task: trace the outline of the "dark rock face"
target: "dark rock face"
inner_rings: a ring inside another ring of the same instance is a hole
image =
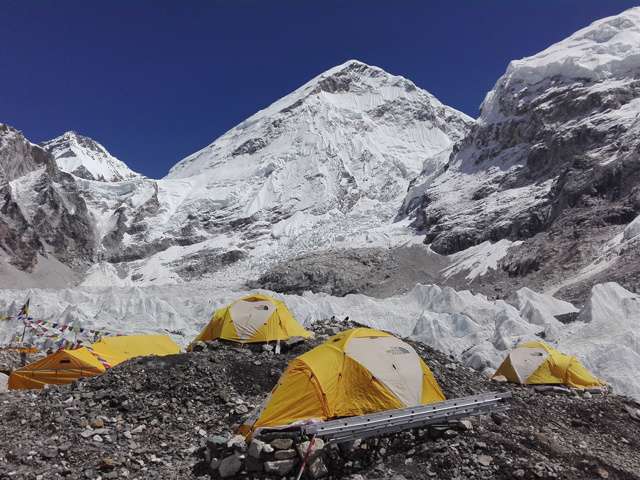
[[[598,252],[617,232],[615,226],[629,224],[640,212],[638,185],[640,181],[640,125],[622,112],[640,97],[640,81],[633,77],[597,81],[557,76],[545,79],[534,85],[526,85],[508,73],[498,83],[483,105],[490,113],[483,114],[451,155],[447,171],[418,199],[406,200],[404,213],[415,217],[414,227],[426,233],[425,240],[437,254],[449,255],[487,241],[506,239],[525,242],[502,261],[502,267],[509,277],[544,288],[551,284],[540,275],[559,277],[558,266],[565,265],[564,277],[569,277],[597,259]],[[612,281],[618,275],[615,268],[600,275],[598,281]],[[585,298],[592,281],[573,298]],[[626,276],[638,278],[627,269]]]
[[[446,259],[428,252],[428,248],[418,245],[390,250],[369,248],[335,251],[304,255],[285,262],[270,270],[255,281],[248,284],[247,288],[262,288],[282,293],[301,294],[305,291],[322,292],[337,296],[358,293],[376,297],[385,297],[410,290],[416,283],[429,284],[441,280],[440,271],[448,264]]]
[[[3,197],[3,203],[0,209],[0,245],[11,258],[10,262],[20,269],[30,273],[37,263],[37,255],[53,254],[60,261],[72,267],[82,265],[93,260],[95,245],[93,223],[84,200],[71,175],[61,172],[52,156],[40,148],[27,142],[20,132],[4,124],[0,129],[0,193]],[[12,180],[18,188],[17,193],[11,184]]]

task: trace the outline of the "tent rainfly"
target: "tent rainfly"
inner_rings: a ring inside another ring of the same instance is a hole
[[[389,334],[366,328],[358,328],[343,332],[332,337],[319,346],[291,361],[271,392],[239,429],[239,433],[250,436],[257,428],[286,425],[301,420],[315,418],[325,420],[341,417],[361,415],[446,400],[442,392],[429,369],[411,346]]]
[[[580,363],[576,357],[564,354],[550,346],[539,342],[529,342],[518,347],[510,352],[493,376],[503,375],[508,381],[523,384],[561,384],[581,388],[605,385],[604,381],[594,378]]]
[[[188,348],[190,350],[195,342],[211,340],[219,338],[240,343],[250,343],[286,340],[294,336],[298,336],[307,338],[313,336],[310,332],[306,331],[295,319],[284,303],[266,295],[254,294],[243,298],[226,307],[216,311],[211,321]]]
[[[161,356],[180,353],[181,348],[166,335],[136,335],[116,337],[101,338],[99,342],[76,350],[59,351],[11,373],[8,383],[8,390],[23,389],[41,389],[47,384],[65,385],[81,377],[88,377],[102,373],[108,368],[112,367],[128,359],[141,356],[157,355]]]

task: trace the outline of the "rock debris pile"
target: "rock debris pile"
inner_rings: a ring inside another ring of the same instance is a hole
[[[273,387],[289,361],[320,343],[318,339],[291,345],[282,344],[279,356],[260,347],[240,348],[216,341],[204,343],[201,350],[167,357],[148,357],[126,361],[100,375],[65,386],[32,391],[16,391],[0,394],[0,479],[128,479],[296,478],[307,439],[264,437],[253,443],[234,436],[238,427]],[[640,406],[628,398],[601,391],[589,393],[566,389],[540,389],[488,382],[486,378],[425,345],[410,342],[431,369],[448,399],[498,390],[512,390],[511,410],[494,416],[473,417],[447,429],[424,428],[333,446],[318,442],[302,478],[392,479],[494,479],[581,478],[640,479]],[[312,325],[314,331],[327,327],[352,328],[354,323],[337,321]]]

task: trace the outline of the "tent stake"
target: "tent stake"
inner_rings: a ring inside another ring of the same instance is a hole
[[[309,456],[316,437],[316,434],[314,433],[310,442],[310,444],[306,454],[300,470],[298,476],[297,474],[296,480],[300,480],[300,479]]]

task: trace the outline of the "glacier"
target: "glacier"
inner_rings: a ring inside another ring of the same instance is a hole
[[[410,292],[383,299],[359,295],[337,297],[322,293],[307,292],[302,295],[287,295],[258,290],[285,302],[298,322],[304,326],[334,316],[339,320],[348,317],[352,321],[402,337],[423,342],[449,355],[451,359],[488,376],[492,375],[511,349],[530,341],[546,342],[565,353],[576,356],[595,376],[606,381],[615,393],[640,398],[640,364],[640,297],[613,283],[595,285],[588,300],[580,311],[568,302],[523,288],[505,300],[489,300],[482,295],[433,285],[416,285]],[[81,287],[62,289],[0,290],[0,311],[16,316],[24,301],[30,300],[30,316],[35,319],[115,334],[167,334],[182,347],[186,347],[208,323],[215,311],[254,291],[217,290],[202,282],[184,284],[138,287]],[[13,320],[0,322],[0,343],[5,343],[22,334],[23,324]],[[45,348],[50,347],[53,341],[26,333],[25,340]],[[94,338],[88,334],[76,334],[62,333],[67,340],[91,342]],[[579,312],[577,320],[566,324],[559,322],[555,316]]]

